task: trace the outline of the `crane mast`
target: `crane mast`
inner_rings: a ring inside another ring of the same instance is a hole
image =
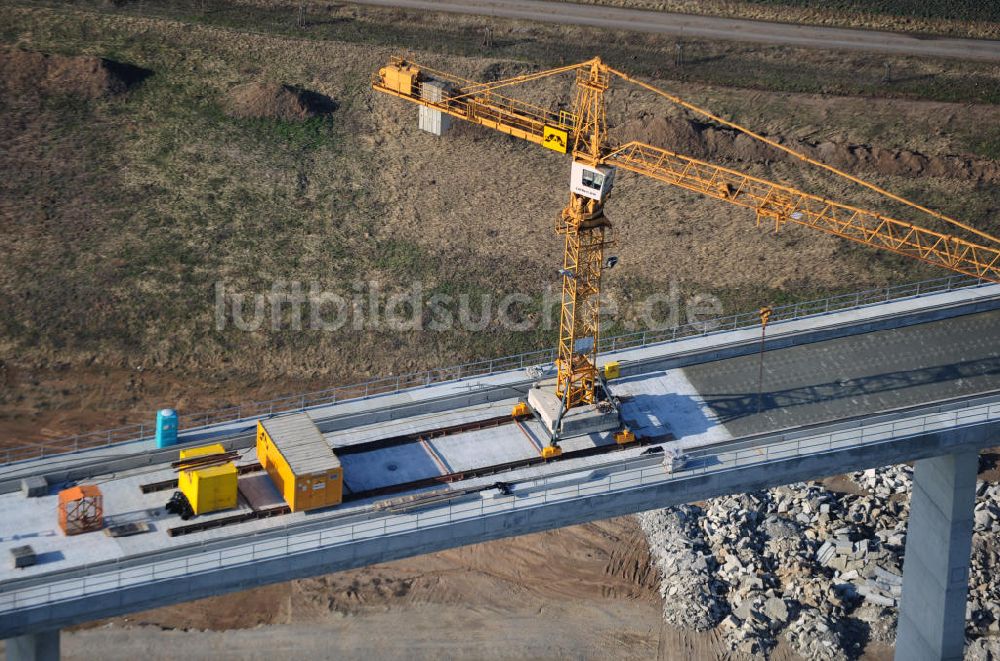
[[[605,254],[614,241],[613,227],[603,210],[619,168],[752,210],[759,225],[773,222],[776,231],[785,223],[796,224],[862,244],[880,248],[992,282],[1000,282],[1000,239],[891,193],[777,143],[608,66],[600,58],[487,83],[472,81],[395,58],[373,78],[373,89],[419,104],[422,128],[442,135],[445,116],[478,124],[572,156],[569,200],[556,220],[556,230],[564,239],[560,324],[554,383],[531,389],[527,401],[551,431],[551,443],[541,453],[546,457],[559,455],[559,435],[566,434],[569,415],[575,434],[616,429],[615,440],[623,444],[635,438],[622,424],[597,362],[600,334],[600,299],[602,271],[613,263]],[[826,170],[973,236],[967,239],[826,198],[637,141],[620,144],[609,143],[604,95],[613,77],[633,83],[699,115],[735,129],[807,163]],[[500,94],[502,89],[569,72],[576,74],[573,109],[555,111]]]
[[[595,404],[595,387],[598,377],[596,357],[600,334],[600,292],[605,250],[610,245],[612,228],[603,211],[605,198],[610,189],[610,173],[601,172],[598,167],[607,131],[604,100],[603,96],[609,85],[609,73],[596,58],[589,68],[577,70],[576,117],[572,155],[574,160],[569,203],[560,214],[556,229],[564,238],[564,250],[559,338],[556,363],[557,377],[556,394],[567,409],[583,404]],[[584,172],[597,173],[589,176],[584,180]],[[575,181],[577,172],[581,181]],[[590,171],[580,166],[590,166]]]

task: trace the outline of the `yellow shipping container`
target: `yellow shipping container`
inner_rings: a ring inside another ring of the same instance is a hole
[[[180,490],[188,499],[196,515],[235,507],[237,503],[237,469],[232,461],[223,465],[179,471],[178,480]],[[207,455],[226,453],[225,449],[220,443],[208,446],[180,451],[181,460]]]
[[[308,415],[302,413],[258,421],[257,436],[257,449],[258,459],[292,511],[303,511],[336,505],[342,503],[343,475],[340,462]]]

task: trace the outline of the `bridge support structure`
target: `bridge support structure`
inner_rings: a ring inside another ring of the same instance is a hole
[[[7,661],[59,661],[60,655],[60,630],[56,629],[22,635],[5,641]]]
[[[894,658],[898,661],[962,660],[965,640],[964,633],[979,453],[973,451],[918,460],[915,464],[904,562],[903,585]]]

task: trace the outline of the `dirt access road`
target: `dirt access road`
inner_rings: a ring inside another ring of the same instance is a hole
[[[891,54],[941,57],[1000,62],[1000,41],[938,37],[887,32],[800,25],[609,7],[540,0],[466,0],[461,2],[444,0],[351,0],[357,4],[467,14],[654,33],[680,37],[719,39],[813,48],[859,50]]]

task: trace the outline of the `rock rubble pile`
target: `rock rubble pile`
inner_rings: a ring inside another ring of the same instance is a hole
[[[858,657],[870,642],[894,642],[897,612],[902,592],[902,571],[912,470],[907,465],[855,473],[843,491],[831,491],[816,482],[790,485],[763,492],[722,497],[700,504],[648,512],[638,515],[661,579],[665,621],[676,627],[703,630],[717,627],[728,648],[739,656],[766,658],[783,636],[795,652],[809,659],[845,659]],[[1000,581],[993,579],[995,568],[1000,567],[1000,485],[978,483],[967,621],[968,654],[977,659],[1000,661]]]
[[[720,590],[709,569],[712,556],[699,529],[700,508],[684,505],[679,507],[652,511],[638,514],[639,522],[649,542],[653,559],[661,579],[660,593],[664,600],[664,617],[666,622],[674,626],[702,631],[713,628],[721,618],[720,603],[716,593]]]

